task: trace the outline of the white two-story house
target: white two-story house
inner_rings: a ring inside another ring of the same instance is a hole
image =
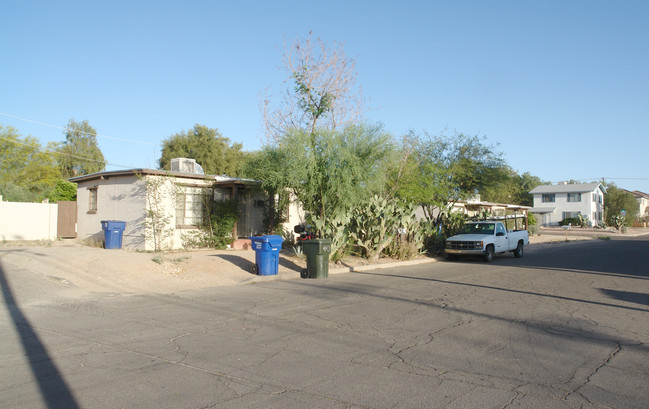
[[[544,185],[538,186],[530,191],[533,196],[533,207],[528,211],[536,216],[538,225],[543,226],[556,225],[565,218],[582,216],[587,217],[591,226],[603,225],[604,209],[604,199],[605,189],[603,185],[597,182],[591,183],[568,184],[567,182],[561,182],[556,185]]]

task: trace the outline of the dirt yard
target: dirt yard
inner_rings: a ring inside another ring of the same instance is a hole
[[[237,285],[275,279],[299,279],[300,273],[306,266],[306,259],[295,256],[292,248],[282,250],[278,276],[258,276],[253,274],[251,269],[255,261],[255,252],[251,250],[203,250],[155,253],[126,250],[109,250],[84,245],[74,240],[58,240],[53,242],[31,243],[9,242],[0,243],[0,258],[3,268],[14,267],[56,282],[62,287],[75,288],[84,291],[127,293],[170,293],[207,287]],[[360,258],[348,258],[337,264],[330,264],[329,273],[334,274],[349,271],[349,267],[356,267],[380,264],[384,266],[393,265],[395,260],[383,259],[373,262]],[[565,242],[565,234],[559,231],[542,231],[542,235],[529,238],[531,245],[549,245]],[[577,229],[568,233],[568,241],[593,239],[604,234],[614,236],[619,234],[601,231],[594,232],[596,236],[577,233]],[[432,262],[434,258],[419,256],[409,263]],[[646,234],[649,229],[634,229],[626,234]]]

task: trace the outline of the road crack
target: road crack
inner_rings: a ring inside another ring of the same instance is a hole
[[[566,400],[573,395],[578,393],[579,390],[589,383],[594,375],[602,368],[609,364],[610,362],[622,349],[620,342],[616,342],[616,349],[599,365],[590,373],[582,383],[569,392],[564,396],[563,400]],[[584,399],[588,400],[585,396]]]

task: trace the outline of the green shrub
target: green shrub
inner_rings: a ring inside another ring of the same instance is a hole
[[[581,224],[579,218],[575,217],[569,217],[571,218],[566,218],[560,221],[559,224],[561,226],[565,226],[569,224],[571,224],[571,226],[580,226]]]
[[[235,200],[226,200],[228,201],[215,202],[210,219],[211,219],[212,235],[209,240],[210,240],[212,246],[218,249],[224,249],[233,241],[232,232],[234,226],[238,219],[237,204]]]
[[[530,225],[529,224],[528,229],[529,236],[534,236],[539,234],[539,227],[535,225]]]

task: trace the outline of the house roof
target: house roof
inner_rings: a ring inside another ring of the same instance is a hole
[[[642,198],[649,199],[649,194],[636,190],[635,190],[631,192],[636,198]]]
[[[259,182],[252,179],[247,179],[232,177],[224,175],[216,175],[194,174],[179,172],[173,172],[164,170],[146,169],[127,169],[129,170],[107,171],[74,177],[69,179],[70,182],[76,183],[99,179],[106,179],[112,177],[143,175],[171,176],[201,180],[212,180],[216,182],[216,184],[229,184],[233,183],[242,184],[254,184]]]
[[[597,182],[580,184],[546,185],[541,185],[536,187],[529,192],[533,194],[538,193],[574,193],[591,192],[595,190],[599,187],[604,191],[606,190],[601,183]]]

